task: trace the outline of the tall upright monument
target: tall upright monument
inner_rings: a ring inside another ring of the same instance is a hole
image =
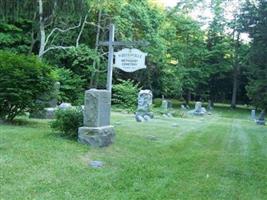
[[[113,143],[115,135],[114,127],[110,125],[110,120],[111,98],[111,93],[107,90],[102,90],[90,89],[85,92],[85,103],[83,123],[84,126],[79,128],[78,133],[78,141],[85,144],[88,144],[95,147],[104,147],[109,145]]]

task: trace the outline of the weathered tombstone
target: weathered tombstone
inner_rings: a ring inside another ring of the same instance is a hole
[[[182,111],[183,110],[187,110],[186,106],[183,104],[181,106]]]
[[[167,102],[167,105],[168,109],[172,109],[172,103],[169,99]]]
[[[43,109],[41,110],[37,110],[33,112],[30,113],[30,118],[49,119],[53,119],[55,115],[55,111],[57,110],[58,98],[60,86],[60,84],[61,83],[57,82],[54,84],[53,91],[52,90],[51,94],[45,94],[38,99],[36,103],[42,105]]]
[[[102,90],[90,89],[85,92],[85,100],[84,115],[83,124],[84,126],[79,128],[78,133],[78,141],[85,144],[88,144],[94,147],[104,147],[109,145],[114,142],[115,132],[113,126],[110,125],[110,121],[111,99],[111,93],[107,90]]]
[[[54,85],[53,91],[51,97],[51,98],[48,103],[50,108],[53,108],[57,106],[58,102],[58,98],[60,90],[60,82],[56,82]]]
[[[162,105],[161,106],[162,112],[166,114],[167,112],[168,114],[168,101],[166,100],[162,100]]]
[[[161,107],[162,113],[164,117],[172,117],[172,115],[170,111],[171,111],[172,107],[172,106],[171,102],[166,100],[162,100],[162,104]]]
[[[148,120],[152,118],[153,118],[153,114],[154,113],[150,112],[150,108],[152,104],[152,102],[153,96],[151,91],[149,90],[141,90],[138,95],[138,106],[137,111],[135,117],[137,122],[149,121]]]
[[[65,102],[62,103],[57,107],[61,110],[65,110],[73,108],[72,107],[71,103],[63,103]]]
[[[197,115],[202,116],[203,115],[207,113],[205,112],[207,112],[205,108],[202,107],[202,103],[200,102],[196,102],[195,105],[195,109],[188,112],[189,113],[195,115]]]
[[[259,118],[256,120],[256,123],[259,125],[265,125],[265,111],[263,110],[260,114]]]
[[[252,110],[251,111],[251,118],[254,122],[256,119],[256,110],[254,109]]]
[[[208,100],[207,112],[208,111],[212,111],[213,109],[211,100]]]
[[[202,104],[201,102],[196,102],[195,105],[195,112],[201,113],[199,112],[201,112]]]

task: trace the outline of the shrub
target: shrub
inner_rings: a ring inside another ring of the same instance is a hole
[[[133,81],[129,80],[120,80],[120,83],[113,86],[113,97],[112,101],[116,104],[123,108],[128,110],[133,111],[136,109],[138,93],[140,89],[138,86],[138,84],[134,84]]]
[[[42,62],[37,57],[33,56],[20,55],[18,54],[2,51],[0,51],[0,119],[5,120],[12,121],[16,116],[23,113],[27,111],[31,111],[37,109],[40,105],[37,100],[45,94],[49,94],[53,87],[54,83],[54,79],[51,72],[52,72],[51,68]]]
[[[87,86],[90,82],[90,78],[92,75],[92,73],[96,72],[95,66],[93,66],[94,61],[98,66],[100,62],[100,57],[98,53],[93,49],[89,48],[88,45],[84,45],[82,44],[75,48],[72,48],[68,49],[65,51],[60,53],[59,60],[59,65],[64,67],[70,70],[79,76],[86,80],[86,82],[84,86]]]
[[[81,79],[80,76],[79,76],[75,74],[70,70],[62,68],[58,68],[53,72],[55,72],[56,80],[60,82],[60,86],[59,101],[64,102],[69,102],[75,105],[81,104],[83,101],[83,97],[82,99],[84,92],[83,86],[84,84],[84,80]]]
[[[60,110],[56,111],[55,115],[55,119],[51,124],[51,128],[55,131],[60,133],[61,135],[66,136],[72,138],[77,138],[78,130],[78,128],[82,126],[83,124],[83,113],[82,108],[74,108],[72,109]]]

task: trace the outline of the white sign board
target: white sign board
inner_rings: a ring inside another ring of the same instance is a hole
[[[146,68],[145,62],[145,58],[147,54],[137,49],[131,49],[125,48],[120,51],[115,53],[115,67],[120,69],[126,72],[133,72],[140,69]]]

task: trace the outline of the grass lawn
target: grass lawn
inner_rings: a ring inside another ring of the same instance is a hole
[[[71,140],[65,139],[53,134],[47,120],[30,120],[22,125],[0,125],[0,199],[56,199],[61,199],[132,200],[136,199],[142,200],[213,199],[239,199],[243,200],[260,199],[267,199],[267,127],[258,126],[248,119],[249,111],[237,112],[222,110],[218,110],[214,115],[202,117],[178,118],[167,119],[159,116],[147,123],[136,123],[132,115],[117,113],[112,113],[112,122],[116,130],[116,142],[111,147],[100,149],[94,149]],[[105,163],[104,168],[94,169],[88,166],[89,160],[100,160]]]

